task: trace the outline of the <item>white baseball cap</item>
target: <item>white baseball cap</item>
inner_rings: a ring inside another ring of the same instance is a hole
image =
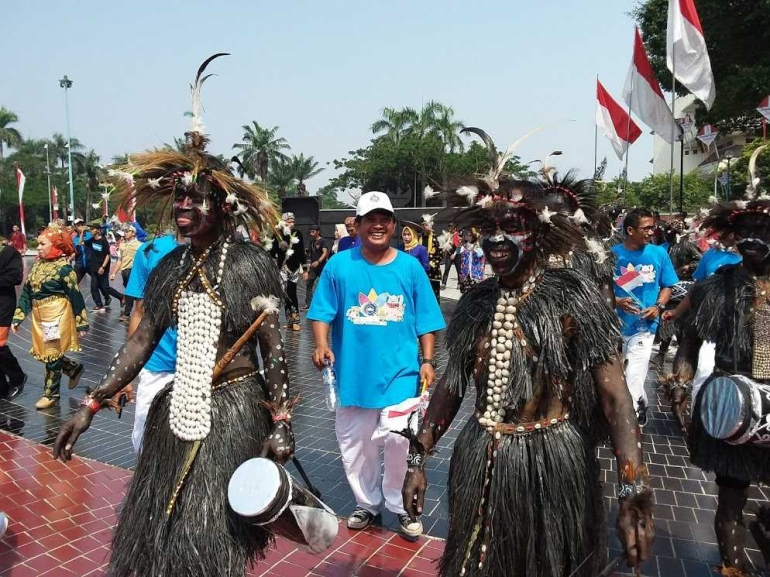
[[[356,216],[364,216],[375,210],[383,210],[393,214],[394,210],[391,201],[386,193],[378,191],[372,191],[364,194],[360,197],[356,207]]]

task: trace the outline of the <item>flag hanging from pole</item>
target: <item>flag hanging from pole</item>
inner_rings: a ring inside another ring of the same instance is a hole
[[[635,28],[635,38],[633,56],[623,91],[623,97],[631,112],[635,114],[660,137],[670,144],[676,129],[674,118],[666,102],[662,91],[651,66],[638,28]]]
[[[23,194],[26,178],[21,170],[17,165],[16,171],[18,190],[19,206],[20,226],[22,234],[26,237],[25,223],[25,219],[23,203]]]
[[[609,94],[597,78],[597,95],[596,124],[610,141],[618,157],[622,160],[627,151],[629,145],[636,141],[641,134],[641,130],[628,114]]]
[[[58,213],[58,195],[56,186],[54,185],[51,190],[51,195],[52,215],[54,220],[57,220],[59,218]]]
[[[766,120],[770,120],[770,95],[767,95],[758,105],[757,110]]]
[[[667,67],[674,75],[676,79],[681,83],[710,109],[716,96],[715,84],[703,31],[693,0],[669,0],[667,35]]]

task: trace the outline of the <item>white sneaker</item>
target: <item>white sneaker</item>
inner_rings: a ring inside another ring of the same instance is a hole
[[[398,518],[400,525],[402,535],[406,540],[415,541],[423,534],[423,526],[420,519],[412,520],[410,516],[406,514],[400,515],[399,513]]]

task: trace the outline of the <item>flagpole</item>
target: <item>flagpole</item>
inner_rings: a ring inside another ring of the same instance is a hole
[[[676,124],[675,112],[676,84],[675,68],[676,70],[675,59],[675,55],[672,53],[672,86],[671,107],[672,117],[674,121],[672,124],[671,137],[670,168],[670,214],[673,214],[673,207],[674,203],[673,198],[673,187],[674,165],[675,128]]]
[[[594,167],[593,180],[595,181],[596,177],[598,166],[598,127],[595,120],[594,122],[595,127],[594,144]],[[598,72],[595,78],[598,84]],[[594,187],[595,183],[594,181]]]
[[[627,128],[625,139],[627,143],[626,146],[625,171],[625,180],[623,189],[622,200],[625,204],[626,194],[626,189],[627,189],[629,180],[628,175],[628,171],[630,148],[631,143],[629,142],[630,136],[631,112],[631,103],[633,100],[634,82],[634,78],[632,75],[629,96]]]

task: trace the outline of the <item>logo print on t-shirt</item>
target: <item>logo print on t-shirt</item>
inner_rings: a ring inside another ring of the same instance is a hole
[[[385,326],[389,322],[403,322],[405,306],[403,295],[392,295],[387,292],[382,293],[378,295],[374,289],[371,289],[368,294],[359,293],[358,297],[359,305],[350,307],[346,313],[347,319],[357,325],[366,325]]]

